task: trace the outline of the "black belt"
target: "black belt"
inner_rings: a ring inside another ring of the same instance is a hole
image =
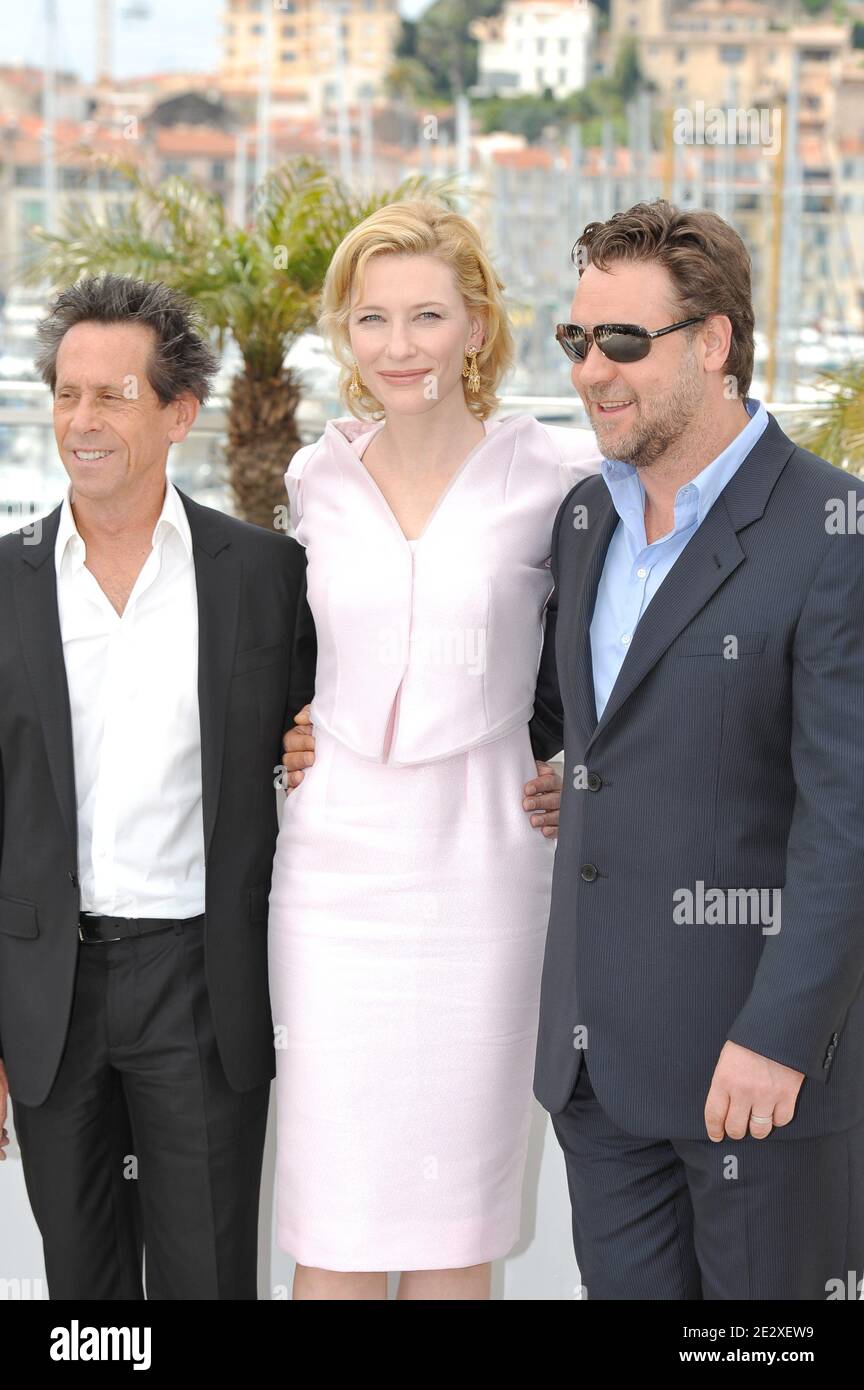
[[[179,927],[194,925],[204,922],[204,914],[184,919],[150,918],[127,918],[115,916],[93,914],[82,912],[79,916],[79,939],[87,943],[116,941],[128,937],[135,937]]]

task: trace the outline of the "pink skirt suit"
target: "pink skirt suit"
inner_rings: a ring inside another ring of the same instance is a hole
[[[301,1264],[343,1271],[435,1269],[473,1265],[507,1254],[519,1238],[520,1196],[530,1122],[540,983],[555,843],[533,827],[522,806],[523,786],[536,772],[528,731],[551,577],[548,562],[552,524],[565,493],[601,463],[592,433],[541,424],[525,413],[495,421],[449,483],[418,540],[409,543],[361,458],[380,424],[347,418],[329,421],[320,439],[296,452],[286,475],[296,537],[307,550],[309,597],[320,649],[313,704],[316,761],[284,803],[270,895],[269,963],[277,1064],[277,1242]]]

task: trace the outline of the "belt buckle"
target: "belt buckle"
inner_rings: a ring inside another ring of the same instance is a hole
[[[87,944],[108,944],[123,939],[122,936],[111,938],[85,938],[80,920],[79,921],[79,937],[82,943]],[[102,914],[85,914],[85,916],[91,915],[102,921]]]

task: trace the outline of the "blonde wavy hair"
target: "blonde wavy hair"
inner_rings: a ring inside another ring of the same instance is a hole
[[[485,339],[475,358],[480,376],[480,391],[469,392],[466,379],[462,379],[466,405],[477,418],[485,421],[500,404],[496,389],[515,359],[515,346],[503,295],[504,286],[490,262],[477,229],[465,217],[432,199],[416,198],[383,205],[351,230],[343,239],[333,255],[324,280],[317,323],[320,334],[329,341],[333,353],[343,368],[339,382],[339,399],[356,418],[383,419],[385,408],[365,384],[359,397],[348,394],[354,361],[348,329],[353,288],[361,283],[368,262],[374,256],[387,253],[436,256],[450,268],[469,315],[477,313],[486,319]]]

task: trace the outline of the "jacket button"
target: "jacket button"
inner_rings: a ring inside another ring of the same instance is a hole
[[[588,789],[594,792],[598,791],[602,785],[602,779],[599,774],[592,772],[587,775],[586,781]]]
[[[580,873],[583,880],[587,882],[593,882],[598,876],[598,870],[594,864],[589,863],[582,866]]]
[[[77,875],[74,871],[69,871],[68,874],[69,879],[73,886],[78,887],[78,880]]]
[[[831,1042],[836,1045],[839,1039],[839,1034],[835,1032],[832,1036]]]

